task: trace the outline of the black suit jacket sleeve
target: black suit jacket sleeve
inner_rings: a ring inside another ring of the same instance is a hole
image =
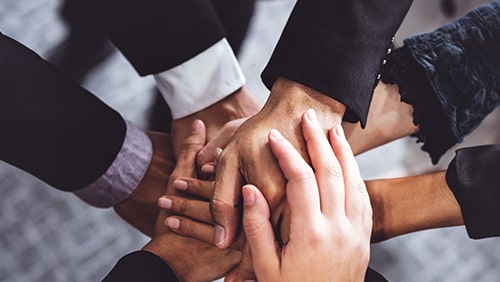
[[[103,280],[103,282],[135,282],[139,281],[144,282],[168,282],[179,281],[174,272],[161,258],[147,251],[136,251],[125,256],[120,259],[108,275]],[[387,281],[382,275],[370,268],[366,270],[365,282],[383,282]]]
[[[283,76],[315,89],[343,103],[347,108],[346,119],[353,122],[359,120],[364,127],[369,106],[381,63],[391,44],[391,39],[399,27],[411,4],[412,0],[403,0],[399,1],[385,0],[376,1],[370,0],[298,0],[274,52],[262,75],[264,82],[269,89],[278,76]]]
[[[178,65],[192,58],[224,37],[225,32],[211,0],[88,0],[92,13],[89,20],[97,20],[102,29],[141,75],[158,73]]]
[[[126,130],[125,123],[121,116],[89,92],[72,82],[52,66],[30,50],[14,40],[0,34],[0,159],[28,172],[49,184],[62,190],[71,191],[81,188],[93,182],[106,171],[120,150]]]
[[[144,282],[168,282],[179,281],[174,272],[161,258],[147,251],[138,251],[129,254],[121,258],[107,276],[103,280],[103,282],[135,282],[139,281]]]
[[[477,239],[496,236],[500,236],[500,163],[500,145],[488,145],[461,149],[457,150],[455,157],[448,167],[446,178],[447,183],[461,207],[463,219],[468,233],[471,238]]]

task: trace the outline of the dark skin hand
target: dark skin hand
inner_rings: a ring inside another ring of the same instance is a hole
[[[239,262],[241,256],[240,252],[228,249],[224,250],[219,249],[210,244],[191,238],[181,236],[172,232],[164,224],[165,220],[169,215],[166,211],[161,210],[157,219],[152,240],[142,249],[151,252],[163,259],[168,264],[169,264],[181,281],[210,281],[222,277]],[[177,193],[174,188],[174,180],[181,176],[195,178],[197,175],[195,165],[196,155],[204,145],[206,140],[205,135],[205,128],[203,124],[200,120],[195,120],[191,128],[191,132],[181,146],[178,161],[169,179],[166,191],[166,195],[176,195]]]

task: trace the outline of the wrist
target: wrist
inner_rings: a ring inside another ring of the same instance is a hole
[[[382,241],[388,238],[387,237],[385,227],[387,225],[384,221],[385,219],[384,202],[382,193],[385,190],[381,188],[377,180],[373,180],[369,181],[364,181],[369,195],[372,208],[373,212],[372,224],[372,229],[371,242],[374,243]]]
[[[269,97],[263,109],[264,112],[272,112],[279,111],[288,116],[292,113],[296,113],[296,117],[300,118],[304,112],[311,108],[315,110],[319,121],[323,125],[325,129],[329,129],[334,126],[340,124],[344,115],[346,108],[343,104],[320,92],[314,89],[283,77],[279,77],[274,83]]]

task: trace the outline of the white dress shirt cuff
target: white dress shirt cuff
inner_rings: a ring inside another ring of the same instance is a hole
[[[243,86],[246,82],[240,67],[234,54],[227,40],[224,38],[219,41],[198,55],[178,66],[158,74],[154,75],[158,87],[169,107],[170,107],[173,119],[179,119],[197,112],[212,105],[228,96]]]
[[[126,133],[122,147],[113,162],[104,175],[88,186],[74,192],[78,197],[90,205],[102,208],[106,208],[114,206],[129,197],[139,184],[148,169],[152,155],[152,143],[146,133],[128,121],[126,123]]]

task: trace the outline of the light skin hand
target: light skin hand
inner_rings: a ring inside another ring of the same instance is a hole
[[[290,241],[280,249],[275,237],[270,221],[269,207],[262,193],[254,185],[246,185],[243,189],[244,208],[243,225],[246,236],[251,249],[253,265],[258,281],[363,281],[369,258],[369,246],[371,226],[371,209],[368,195],[350,148],[344,137],[341,126],[337,126],[329,132],[330,144],[324,135],[323,130],[318,124],[312,111],[308,111],[304,116],[302,125],[312,166],[311,168],[293,147],[278,131],[274,130],[269,134],[269,143],[287,180],[286,190],[290,211]]]
[[[161,209],[156,224],[153,239],[142,249],[153,253],[161,258],[172,267],[178,278],[182,281],[205,281],[214,280],[223,276],[240,261],[241,253],[237,251],[227,249],[223,250],[217,248],[210,244],[191,238],[181,236],[172,232],[166,227],[164,223],[169,214]],[[186,139],[182,145],[176,166],[169,179],[166,193],[170,195],[175,195],[174,180],[181,176],[195,178],[196,174],[195,161],[196,155],[203,146],[206,140],[204,124],[199,120],[195,120],[190,130],[191,134]]]
[[[357,155],[400,138],[405,137],[417,132],[419,130],[418,126],[413,123],[413,107],[401,101],[401,98],[398,85],[385,84],[380,81],[374,91],[367,119],[366,127],[362,129],[359,123],[354,123],[342,122],[346,137],[350,144],[353,152]]]
[[[113,207],[119,216],[146,235],[152,237],[159,211],[157,201],[160,196],[164,195],[169,177],[174,168],[175,162],[171,144],[171,140],[169,135],[157,132],[146,132],[152,143],[152,150],[153,150],[151,162],[142,180],[132,194],[125,200]]]
[[[200,111],[186,117],[174,120],[172,123],[172,142],[175,154],[175,156],[178,156],[182,142],[188,136],[190,126],[195,119],[203,120],[206,126],[207,132],[207,139],[208,141],[212,140],[226,123],[233,120],[249,117],[253,115],[259,111],[261,107],[258,102],[245,86],[220,101]],[[211,160],[203,160],[202,158],[203,164]]]
[[[238,224],[240,213],[238,206],[241,200],[241,186],[246,182],[253,183],[261,190],[271,206],[273,225],[277,225],[286,207],[285,194],[285,181],[277,162],[270,150],[267,141],[267,134],[273,128],[278,129],[293,145],[303,156],[307,155],[304,140],[301,133],[300,126],[301,114],[310,108],[315,108],[325,135],[328,128],[340,123],[345,110],[343,105],[321,93],[297,83],[283,78],[278,78],[265,105],[259,113],[246,121],[237,131],[217,160],[215,189],[211,204],[211,214],[216,224],[214,241],[218,247],[225,248],[230,245],[238,232]],[[282,234],[282,240],[286,242],[289,233],[285,230]]]

